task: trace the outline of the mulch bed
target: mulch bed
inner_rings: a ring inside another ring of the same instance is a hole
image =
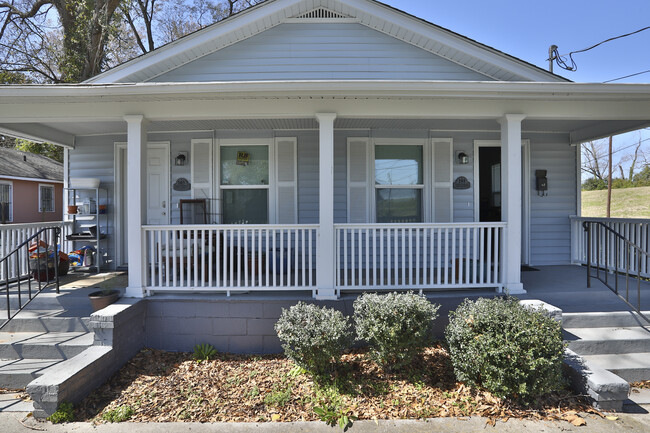
[[[528,407],[494,397],[487,392],[473,389],[455,380],[447,351],[440,345],[426,349],[411,367],[396,373],[386,373],[367,357],[363,350],[354,350],[345,354],[332,383],[328,385],[316,384],[309,375],[300,372],[291,361],[282,356],[249,356],[221,354],[214,360],[197,363],[190,353],[175,353],[144,349],[107,382],[76,407],[77,420],[101,422],[105,412],[127,405],[133,409],[132,422],[224,422],[305,421],[319,420],[313,408],[337,404],[346,414],[367,420],[481,416],[486,417],[489,423],[510,418],[521,418],[545,420],[566,420],[577,425],[585,422],[577,413],[584,412],[601,415],[582,398],[566,390],[546,396]]]

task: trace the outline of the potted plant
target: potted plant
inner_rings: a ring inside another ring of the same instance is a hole
[[[88,296],[94,313],[95,312],[104,308],[118,300],[120,296],[120,291],[116,289],[112,289],[105,279],[103,282],[98,285],[99,290],[91,293]]]

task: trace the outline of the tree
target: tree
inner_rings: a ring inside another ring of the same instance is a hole
[[[55,145],[48,143],[37,143],[26,140],[20,139],[16,139],[15,149],[23,151],[41,155],[60,162],[63,162],[63,156],[64,150],[62,146]]]
[[[112,29],[114,14],[121,0],[13,0],[0,2],[0,17],[4,23],[0,33],[0,39],[5,70],[34,74],[47,81],[58,82],[75,82],[82,81],[99,73],[104,68],[108,35]],[[48,14],[52,9],[56,11],[60,27],[52,30],[48,23]],[[62,53],[58,53],[56,48],[62,48]],[[60,40],[54,37],[60,32]]]

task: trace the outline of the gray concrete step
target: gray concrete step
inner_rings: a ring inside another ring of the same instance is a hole
[[[37,312],[27,310],[20,313],[9,322],[2,330],[2,332],[88,332],[90,317],[48,317],[47,312],[35,311]]]
[[[0,360],[0,387],[10,389],[19,389],[23,388],[34,379],[42,375],[49,368],[63,361],[62,359],[18,359],[16,360]]]
[[[33,412],[33,405],[32,401],[22,399],[21,396],[25,393],[5,392],[0,392],[0,412]]]
[[[591,355],[581,356],[586,360],[595,364],[615,374],[629,382],[634,382],[644,380],[650,380],[650,352],[643,352],[641,353],[602,354],[596,355]]]
[[[564,328],[564,338],[568,341],[570,349],[581,355],[604,354],[631,353],[650,352],[650,327],[607,327],[585,328]]]
[[[563,313],[562,318],[562,323],[564,328],[603,328],[622,327],[649,326],[648,322],[641,318],[637,313],[628,311],[620,311],[616,312],[596,312],[574,313]],[[644,314],[650,318],[650,311],[644,311]]]
[[[90,332],[0,332],[0,359],[68,359],[80,353],[93,344],[94,334]]]

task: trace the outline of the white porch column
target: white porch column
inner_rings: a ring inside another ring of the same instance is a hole
[[[336,117],[336,113],[317,113],[316,117],[319,123],[319,234],[317,246],[317,292],[316,299],[336,299],[335,282],[335,254],[334,205],[334,121]]]
[[[144,240],[141,226],[146,223],[146,185],[147,131],[145,118],[141,115],[128,115],[123,117],[127,124],[127,176],[129,188],[127,192],[126,203],[128,210],[127,231],[128,247],[128,286],[126,290],[126,296],[140,298],[144,296],[144,286],[145,264],[143,259],[144,253]]]
[[[521,282],[521,269],[522,191],[521,187],[522,183],[521,146],[522,146],[521,123],[526,116],[521,114],[507,114],[498,121],[501,125],[501,160],[502,184],[501,188],[502,204],[502,221],[507,222],[503,247],[502,261],[504,268],[505,289],[511,294],[519,294],[526,293]]]

